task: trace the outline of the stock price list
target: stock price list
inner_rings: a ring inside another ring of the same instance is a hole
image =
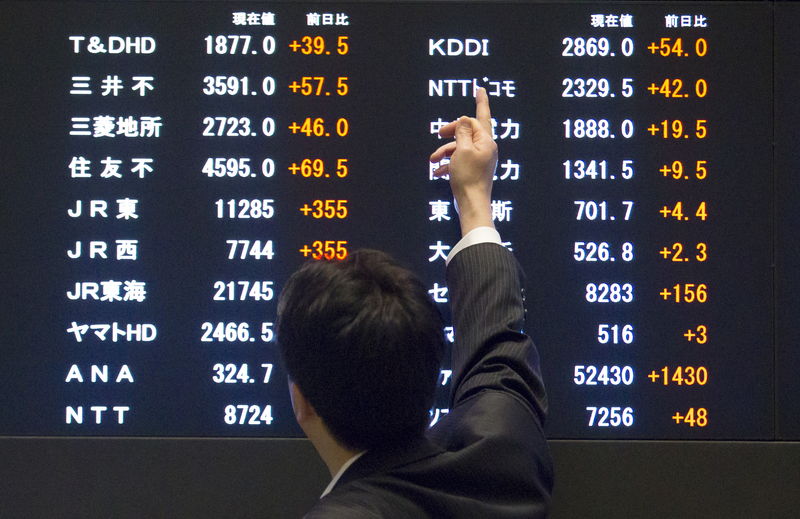
[[[492,216],[506,246],[513,250],[528,276],[526,329],[537,343],[550,402],[547,430],[551,438],[770,439],[774,433],[771,146],[772,94],[771,75],[772,18],[764,5],[661,4],[467,4],[319,4],[279,3],[161,5],[81,3],[10,3],[2,9],[18,26],[9,41],[4,159],[9,168],[4,239],[16,248],[3,256],[5,306],[16,310],[3,316],[3,397],[9,404],[0,414],[0,433],[29,435],[298,436],[275,343],[276,301],[286,277],[305,261],[338,261],[361,246],[387,250],[418,272],[445,316],[448,349],[458,336],[450,323],[443,261],[459,237],[456,211],[445,179],[434,179],[427,155],[440,144],[437,128],[472,109],[475,88],[488,88],[500,157],[493,190]],[[430,413],[432,424],[446,415],[452,373],[446,361],[439,378],[440,395]],[[35,23],[37,39],[23,37]]]

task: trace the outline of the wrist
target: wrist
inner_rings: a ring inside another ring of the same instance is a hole
[[[491,211],[491,203],[488,198],[484,199],[464,198],[460,197],[456,199],[458,211],[462,237],[477,227],[487,227],[494,228]]]
[[[493,229],[495,228],[491,218],[487,218],[489,219],[460,220],[461,230],[461,236],[463,237],[473,230],[479,227],[488,227]]]

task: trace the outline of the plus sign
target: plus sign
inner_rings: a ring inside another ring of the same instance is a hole
[[[666,258],[671,254],[671,250],[666,246],[658,253],[661,254],[664,259],[668,259]]]
[[[300,48],[302,45],[295,40],[293,40],[289,45],[293,52],[296,52],[298,48]]]
[[[659,48],[659,47],[655,42],[651,42],[651,44],[646,48],[652,53],[650,54],[655,54],[655,53]]]
[[[297,124],[297,122],[293,122],[292,124],[288,126],[288,130],[289,128],[292,133],[297,133],[297,131],[301,128],[300,125]]]
[[[665,288],[659,293],[662,297],[662,299],[667,300],[672,294],[673,293],[666,288]]]
[[[664,175],[662,176],[667,176],[670,172],[671,174],[671,170],[665,163],[659,171]]]
[[[655,135],[659,130],[659,128],[653,123],[647,130],[651,135]]]
[[[659,212],[663,217],[663,218],[667,218],[670,214],[671,212],[669,208],[665,204]]]
[[[309,212],[310,212],[313,210],[307,203],[299,209],[304,215],[305,216],[307,216]]]
[[[654,383],[658,380],[659,376],[655,370],[653,370],[648,376],[649,379]]]
[[[676,422],[674,423],[678,424],[682,422],[684,417],[678,412],[676,412],[675,415],[672,416],[672,419]]]
[[[690,329],[685,333],[684,332],[683,336],[686,337],[687,341],[691,342],[695,336],[697,334]]]
[[[312,250],[307,244],[302,248],[298,251],[302,253],[304,257],[307,257],[312,251]]]
[[[294,93],[296,93],[299,88],[301,88],[301,87],[297,82],[296,80],[294,81],[288,85],[288,88]]]
[[[298,170],[302,169],[296,164],[298,163],[292,163],[292,165],[288,167],[288,169],[291,173],[292,175],[296,175]]]
[[[659,88],[655,83],[651,83],[647,90],[649,90],[651,94],[655,95]]]

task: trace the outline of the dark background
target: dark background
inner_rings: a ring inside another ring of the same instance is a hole
[[[664,30],[663,14],[689,12],[681,5],[467,5],[329,5],[349,15],[349,27],[305,28],[306,5],[275,4],[278,23],[274,28],[232,26],[231,12],[257,10],[256,5],[161,3],[25,3],[8,10],[16,22],[5,47],[5,197],[4,305],[15,310],[2,315],[2,395],[12,396],[0,414],[0,431],[14,435],[229,436],[297,436],[274,343],[200,343],[202,322],[248,322],[255,333],[261,322],[275,322],[275,302],[211,301],[215,281],[273,281],[275,293],[303,259],[297,249],[316,240],[347,240],[350,248],[370,247],[389,251],[419,273],[426,285],[444,284],[442,260],[430,264],[429,244],[458,241],[457,219],[430,222],[429,200],[451,200],[445,182],[428,180],[427,155],[442,142],[430,134],[430,122],[473,110],[468,97],[428,97],[428,79],[485,77],[516,82],[515,96],[493,99],[495,119],[519,123],[519,139],[498,138],[503,158],[520,163],[520,180],[496,182],[492,197],[514,203],[510,221],[497,223],[528,275],[528,329],[539,347],[551,404],[548,433],[551,438],[726,439],[774,439],[775,377],[771,147],[772,63],[771,9],[767,4],[693,7],[711,20],[709,29]],[[164,123],[158,139],[69,137],[70,116],[161,115]],[[63,293],[77,282],[108,279],[147,281],[147,302],[67,301]],[[64,331],[73,323],[154,323],[159,338],[151,343],[102,343],[87,334],[81,344]],[[110,55],[72,52],[72,36],[155,36],[158,50],[150,55]],[[140,241],[139,260],[124,262],[64,258],[76,240],[135,238]],[[200,172],[208,157],[250,157],[255,172],[264,157],[274,158],[277,172],[273,178],[208,179]],[[264,75],[274,76],[279,87],[273,96],[208,96],[201,93],[204,75],[247,75],[255,91]],[[275,55],[208,55],[204,34],[252,33],[254,50],[267,33],[279,42]],[[278,129],[273,137],[203,137],[203,118],[218,115],[249,118],[257,134],[263,117],[273,117]],[[137,220],[69,218],[63,213],[78,200],[106,199],[115,214],[115,199],[139,199]],[[571,379],[576,365],[630,365],[635,373],[633,385],[576,386]],[[90,364],[128,365],[136,378],[134,384],[63,383],[69,367],[75,363],[86,373]],[[275,199],[275,217],[261,220],[218,219],[214,201],[245,198]],[[270,384],[216,384],[210,381],[212,365],[247,362],[255,379],[263,361],[277,365]],[[302,97],[285,87],[302,75],[349,76],[349,96]],[[65,406],[131,405],[127,423],[64,424]],[[490,38],[490,56],[461,57],[428,56],[428,38]],[[325,35],[330,46],[342,32],[350,36],[348,55],[305,56],[287,51],[286,43],[309,32]],[[682,58],[653,56],[645,47],[663,34],[683,37],[688,50],[699,36],[710,42],[710,56]],[[646,84],[672,77],[684,78],[687,92],[696,77],[707,78],[711,90],[707,98],[671,99],[647,94]],[[330,169],[340,157],[348,158],[351,172],[345,180],[289,176],[286,167],[305,158],[323,158]],[[273,405],[274,424],[260,427],[224,425],[223,410],[229,404]],[[156,171],[145,178],[99,179],[101,158],[121,158],[125,169],[131,157],[153,157]],[[705,386],[660,385],[645,376],[666,366],[705,366],[710,380]],[[600,99],[561,97],[564,77],[606,77],[617,96]],[[273,239],[276,256],[271,260],[228,261],[225,239]],[[562,57],[564,35],[606,37],[617,57]],[[661,139],[647,134],[648,124],[680,118],[690,132],[698,118],[709,121],[708,139]],[[346,116],[351,129],[347,137],[311,138],[288,132],[289,122],[324,117],[331,132],[334,120]],[[154,75],[156,89],[143,98],[126,89],[117,97],[99,95],[101,77],[117,73],[129,86],[134,75]],[[348,198],[349,217],[341,221],[313,220],[296,209],[316,198]],[[563,120],[606,118],[617,139],[565,139]],[[630,428],[587,427],[589,406],[632,407],[635,418]],[[657,295],[663,288],[685,283],[706,283],[710,296],[706,305],[669,304]],[[587,283],[632,284],[634,300],[626,304],[586,303]],[[613,180],[565,180],[562,161],[605,160]],[[657,254],[662,247],[681,241],[689,250],[699,240],[709,244],[708,262],[668,263]],[[709,161],[708,180],[670,181],[657,172],[660,165],[681,159],[689,170],[698,158]],[[575,241],[609,242],[618,261],[587,263],[571,259]],[[632,345],[598,345],[598,323],[634,325],[636,339]],[[635,29],[592,29],[590,13],[633,13]],[[575,200],[607,204],[611,221],[577,221]],[[670,416],[700,406],[710,411],[707,428],[674,424]],[[92,159],[92,179],[69,179],[67,165],[74,155]],[[92,76],[93,96],[68,96],[71,75]],[[700,324],[708,325],[712,339],[704,346],[687,343],[680,334]],[[657,210],[681,201],[692,222],[663,219]],[[623,181],[619,170],[624,159],[634,160],[635,177]],[[619,84],[625,76],[634,79],[635,96],[623,98]],[[621,262],[620,249],[624,241],[635,244],[635,260]],[[633,137],[624,140],[619,127],[626,118],[634,123]],[[629,36],[638,50],[624,58],[619,45]],[[707,202],[708,221],[693,218],[699,203]],[[624,221],[623,200],[635,201],[630,221]],[[444,386],[438,407],[446,407],[449,388]]]
[[[499,143],[504,154],[524,164],[521,183],[495,186],[495,198],[515,200],[512,224],[497,224],[529,274],[529,329],[539,345],[552,404],[548,433],[553,438],[696,438],[770,440],[754,442],[553,441],[558,476],[554,517],[791,517],[798,504],[800,454],[795,441],[799,436],[797,313],[796,179],[792,176],[797,159],[797,53],[792,36],[799,9],[790,4],[640,4],[497,6],[405,6],[341,7],[351,15],[351,54],[335,64],[276,55],[270,68],[325,75],[347,72],[353,91],[350,98],[327,103],[282,94],[269,100],[201,96],[197,85],[207,73],[256,76],[245,59],[209,57],[201,52],[203,35],[245,33],[228,24],[231,10],[262,10],[257,3],[113,5],[4,3],[13,25],[1,35],[4,187],[1,194],[3,295],[0,432],[11,437],[0,440],[0,457],[4,462],[0,516],[61,517],[108,516],[295,517],[310,506],[329,478],[307,441],[295,439],[176,439],[162,436],[297,436],[279,371],[268,395],[211,385],[208,369],[212,363],[272,361],[274,352],[213,351],[197,341],[201,321],[268,321],[275,307],[209,303],[212,280],[263,277],[264,267],[223,261],[225,251],[216,246],[236,233],[269,233],[286,254],[312,239],[340,239],[395,252],[430,284],[443,281],[440,267],[426,263],[427,246],[438,239],[455,244],[458,226],[427,223],[427,200],[447,197],[445,185],[428,183],[425,157],[439,142],[420,140],[431,120],[469,111],[469,100],[426,97],[427,78],[488,76],[518,79],[518,98],[492,100],[495,116],[522,121],[522,140]],[[98,349],[75,350],[62,331],[81,315],[160,325],[158,345],[121,346],[112,360],[140,366],[132,388],[66,388],[62,380],[70,363],[98,359]],[[289,162],[309,155],[310,144],[324,157],[351,156],[352,178],[338,185],[217,183],[198,174],[206,156],[263,156],[264,148]],[[347,115],[354,133],[340,143],[319,143],[284,135],[262,144],[200,139],[202,115],[270,115],[274,109],[291,117]],[[212,218],[212,200],[230,197],[275,197],[281,217],[315,195],[351,197],[351,221],[329,226],[290,216],[258,228]],[[660,38],[663,12],[706,13],[713,25],[705,35],[725,56],[686,66],[648,57],[643,48],[649,38]],[[616,43],[622,34],[590,31],[587,12],[636,13],[636,56],[627,60],[561,59],[559,40],[566,35],[607,35]],[[164,115],[163,138],[73,142],[67,137],[69,117],[77,115],[81,102],[93,113]],[[147,279],[152,295],[142,310],[62,303],[66,286],[83,279]],[[69,157],[84,154],[93,158],[155,156],[158,174],[151,181],[90,182],[80,187],[65,175]],[[156,75],[156,92],[146,98],[71,100],[66,93],[71,74],[126,72]],[[123,428],[101,427],[71,431],[62,423],[64,406],[98,397],[126,399],[148,417]],[[141,221],[128,228],[64,221],[69,201],[93,197],[110,199],[142,193]],[[120,56],[110,61],[67,52],[66,34],[155,35],[160,48],[154,56]],[[127,271],[113,262],[71,265],[62,254],[77,239],[115,239],[129,232],[140,238],[142,259]],[[559,183],[562,160],[595,157],[616,161],[634,157],[638,175],[628,184]],[[589,117],[634,118],[638,134],[625,145],[563,141],[562,119]],[[493,19],[493,58],[473,61],[426,58],[428,36],[481,37],[472,23]],[[561,100],[560,79],[590,75],[635,78],[638,93],[630,100]],[[720,174],[695,192],[662,182],[653,170],[678,153],[712,159]],[[714,378],[705,390],[660,391],[646,383],[645,372],[663,365],[706,362]],[[651,119],[706,117],[713,123],[708,141],[682,146],[650,140],[642,130]],[[637,381],[628,389],[577,388],[570,382],[573,364],[626,363],[636,367]],[[638,255],[633,265],[578,265],[570,259],[573,240],[634,241]],[[219,406],[256,398],[274,403],[276,425],[266,431],[232,430],[219,424]],[[708,99],[673,103],[644,95],[645,83],[674,74],[707,76],[714,88]],[[632,224],[575,223],[571,205],[576,200],[637,200]],[[709,239],[715,253],[712,263],[683,270],[661,264],[653,253],[664,242]],[[660,306],[655,295],[663,286],[703,278],[713,288],[713,304],[700,310]],[[634,282],[638,300],[628,308],[597,309],[581,304],[585,282]],[[708,227],[675,228],[654,215],[661,203],[707,199],[714,210]],[[594,432],[583,427],[585,405],[633,405],[637,412],[636,429]],[[592,350],[593,328],[598,320],[637,324],[636,349],[605,355]],[[707,320],[715,331],[713,348],[698,355],[664,338],[695,316]],[[674,429],[665,413],[701,404],[713,409],[714,425],[705,430]],[[298,257],[268,263],[269,278],[279,283],[300,262]],[[280,42],[306,31],[280,21],[273,33]],[[39,438],[35,435],[144,436],[148,438]],[[358,34],[362,26],[386,18],[378,33]],[[405,214],[401,241],[389,216]],[[277,12],[305,13],[304,6],[269,6]],[[402,121],[401,142],[393,146],[397,121]]]

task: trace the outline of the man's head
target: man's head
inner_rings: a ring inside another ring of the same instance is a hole
[[[421,282],[409,271],[401,267],[388,255],[378,251],[360,250],[340,262],[317,262],[306,264],[289,279],[279,300],[277,336],[284,363],[291,379],[337,441],[351,450],[365,450],[392,444],[422,434],[428,422],[428,410],[432,405],[443,349],[442,321],[438,311]]]

